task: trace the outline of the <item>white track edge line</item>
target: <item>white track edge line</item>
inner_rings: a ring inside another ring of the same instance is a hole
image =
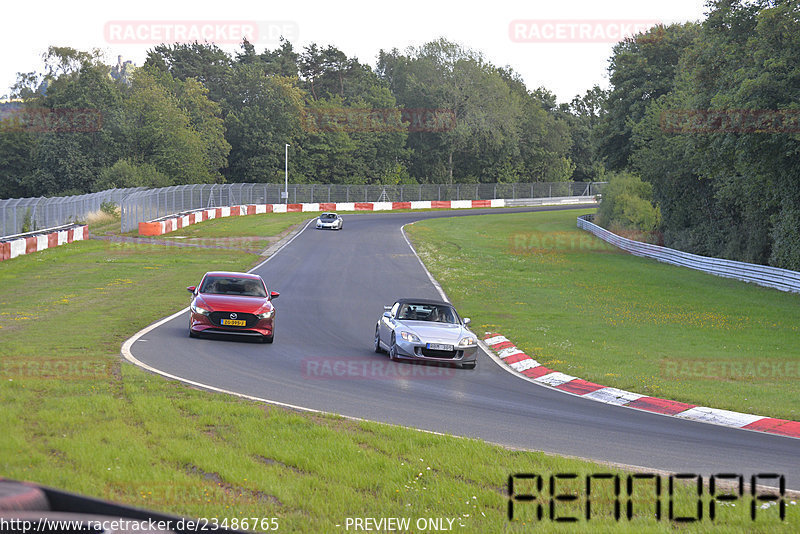
[[[450,302],[446,294],[438,282],[429,271],[421,259],[416,250],[408,238],[405,232],[405,226],[412,224],[418,221],[413,221],[413,222],[404,224],[400,228],[401,233],[406,243],[416,258],[432,284],[445,302]]]
[[[130,347],[141,337],[161,325],[173,319],[188,310],[187,307],[152,324],[138,332],[124,342],[121,348],[121,352],[126,361],[141,368],[162,376],[212,391],[231,395],[240,398],[310,413],[324,414],[355,421],[376,423],[401,428],[405,428],[433,435],[448,436],[460,439],[476,439],[485,443],[496,445],[508,450],[520,450],[572,458],[594,463],[606,464],[633,470],[653,471],[653,469],[631,464],[614,463],[576,456],[566,456],[544,450],[513,447],[482,439],[443,433],[414,427],[376,421],[338,413],[325,411],[248,395],[235,392],[189,380],[154,368],[136,359],[130,351]],[[514,376],[534,384],[566,394],[583,398],[582,396],[538,382],[508,367],[476,334],[479,348],[493,360],[498,366]],[[431,282],[445,301],[449,300],[438,282],[433,277],[406,236],[404,227],[417,221],[400,226],[401,234],[422,267]],[[270,256],[247,272],[253,271],[266,263],[304,231],[313,220],[311,217],[303,229],[281,246]],[[764,435],[770,433],[744,428],[739,429]],[[682,420],[702,424],[717,424],[715,423],[695,421],[690,419]],[[667,417],[675,417],[655,412],[647,412]],[[642,411],[622,405],[621,407]],[[771,434],[780,437],[791,437],[775,434]],[[589,398],[590,401],[602,402]]]

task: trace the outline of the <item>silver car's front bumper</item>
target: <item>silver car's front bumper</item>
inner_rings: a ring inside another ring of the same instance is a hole
[[[409,359],[427,361],[462,363],[476,362],[478,345],[463,347],[454,346],[455,350],[451,352],[428,350],[426,342],[408,342],[400,338],[395,341],[397,348],[397,357],[404,359]]]

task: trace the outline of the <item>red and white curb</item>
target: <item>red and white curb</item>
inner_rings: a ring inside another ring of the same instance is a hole
[[[512,370],[537,382],[572,394],[608,404],[632,408],[702,422],[800,438],[800,422],[773,418],[700,406],[643,395],[597,384],[547,368],[518,348],[504,336],[496,333],[486,333],[483,341]]]
[[[271,204],[242,205],[199,210],[183,215],[146,222],[139,223],[139,234],[149,236],[161,235],[194,224],[211,219],[232,216],[239,216],[269,213],[338,211],[381,211],[425,209],[456,209],[505,207],[505,199],[487,200],[427,201],[393,202],[361,202],[327,203]]]
[[[55,229],[51,232],[45,231],[36,235],[8,239],[4,241],[0,241],[0,261],[12,259],[21,255],[29,254],[46,249],[77,241],[88,239],[88,226],[84,225],[65,229]]]

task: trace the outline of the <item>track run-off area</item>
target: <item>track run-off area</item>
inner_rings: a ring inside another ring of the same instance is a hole
[[[189,339],[187,309],[150,326],[126,342],[122,350],[128,359],[154,372],[198,386],[282,405],[484,440],[509,447],[577,457],[656,471],[699,474],[736,473],[746,477],[761,473],[780,473],[786,476],[787,489],[800,490],[800,443],[798,439],[696,422],[599,403],[521,379],[481,352],[475,371],[392,362],[372,350],[374,327],[385,306],[402,297],[438,298],[440,293],[403,235],[402,226],[425,218],[467,216],[501,212],[497,209],[454,212],[344,214],[344,231],[316,231],[309,225],[253,271],[263,277],[271,290],[278,291],[276,337],[273,345],[226,339]],[[507,212],[565,209],[558,207],[503,209]],[[486,295],[486,307],[492,306],[490,293]]]

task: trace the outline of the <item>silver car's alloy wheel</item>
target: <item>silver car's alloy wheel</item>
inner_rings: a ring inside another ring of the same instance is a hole
[[[393,361],[398,361],[397,351],[397,347],[394,332],[392,335],[390,348],[389,353],[389,358]]]
[[[380,344],[380,340],[379,327],[376,327],[375,337],[374,342],[374,349],[375,353],[382,353],[383,351]]]

